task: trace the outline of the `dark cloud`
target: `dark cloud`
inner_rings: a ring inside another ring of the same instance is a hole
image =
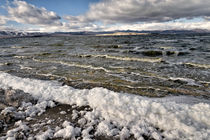
[[[33,5],[29,4],[24,1],[15,0],[12,4],[13,6],[10,5],[8,8],[8,11],[10,19],[11,20],[21,23],[31,24],[36,25],[59,25],[63,24],[58,20],[62,19],[54,12],[50,11],[48,11],[44,8],[38,8]]]

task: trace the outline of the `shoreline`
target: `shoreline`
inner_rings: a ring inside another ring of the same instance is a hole
[[[8,107],[1,111],[1,115],[6,116],[7,120],[10,113],[9,121],[17,118],[9,128],[13,128],[9,131],[6,131],[3,139],[13,136],[31,138],[35,137],[44,139],[65,138],[70,138],[87,139],[99,137],[103,139],[162,139],[171,137],[176,139],[183,138],[190,138],[195,139],[199,136],[202,139],[209,136],[208,128],[210,128],[209,114],[210,110],[210,101],[189,96],[179,96],[159,98],[152,98],[114,92],[103,88],[85,89],[81,90],[77,89],[51,81],[36,80],[27,78],[21,78],[4,73],[0,73],[0,86],[4,89],[10,89],[6,92],[2,92],[6,100],[11,101],[10,105],[21,105],[16,107]],[[43,130],[38,128],[44,128],[43,126],[47,126]],[[21,103],[26,100],[27,103]],[[20,131],[25,133],[19,134]],[[198,117],[202,114],[202,118]],[[174,130],[174,125],[177,128]],[[17,121],[22,119],[24,121]],[[34,103],[31,102],[35,99]]]

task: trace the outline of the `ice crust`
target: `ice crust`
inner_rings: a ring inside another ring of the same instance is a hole
[[[89,138],[88,131],[91,131],[91,124],[94,125],[98,123],[96,133],[111,136],[119,135],[122,140],[132,135],[137,139],[143,139],[142,134],[147,134],[156,139],[208,139],[210,136],[210,101],[189,96],[182,96],[159,98],[149,98],[136,95],[115,92],[102,88],[85,89],[81,90],[67,86],[63,86],[59,83],[55,81],[44,81],[25,78],[21,78],[5,73],[0,72],[0,87],[5,88],[11,87],[14,89],[18,89],[30,94],[35,98],[41,101],[52,100],[66,104],[81,106],[89,105],[93,109],[91,112],[87,112],[84,117],[85,117],[90,125],[87,129],[83,130],[82,133],[87,139]],[[66,132],[70,132],[66,137],[74,137],[79,131],[66,122],[63,125],[64,128],[58,131],[54,135],[54,137],[59,137]]]
[[[65,121],[62,126],[63,126],[63,129],[58,130],[54,135],[55,138],[59,138],[59,137],[67,139],[68,138],[75,139],[75,135],[76,137],[80,132],[81,131],[80,128],[75,127],[77,128],[75,128],[72,126],[70,122]]]

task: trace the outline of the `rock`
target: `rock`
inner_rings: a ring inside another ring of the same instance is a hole
[[[24,102],[30,102],[35,103],[35,101],[33,97],[29,94],[22,92],[24,91],[18,90],[9,89],[5,91],[5,96],[7,104],[13,106],[17,107],[21,105],[23,101]]]
[[[131,50],[126,51],[129,53],[136,54],[140,54],[140,52],[139,51]]]
[[[0,132],[4,130],[4,124],[3,120],[0,120]]]
[[[6,64],[5,62],[5,65],[10,66],[14,63],[7,62]]]
[[[13,113],[9,113],[5,116],[4,117],[4,121],[8,124],[14,123],[16,121],[15,117]]]
[[[18,100],[16,100],[17,98],[15,90],[6,90],[5,92],[6,100],[8,104],[14,106],[18,106]]]
[[[173,81],[176,83],[183,84],[187,84],[188,82],[178,79]]]
[[[168,55],[174,55],[176,53],[173,51],[167,51],[166,54],[166,55],[170,56]]]
[[[5,90],[4,90],[0,88],[0,110],[3,106],[4,108],[5,100]]]
[[[112,45],[108,46],[108,48],[120,48],[122,46],[118,45]]]
[[[22,140],[26,139],[26,137],[24,133],[23,132],[19,132],[15,134],[15,139],[18,140]]]
[[[194,48],[190,48],[189,50],[193,51],[198,49]]]
[[[180,52],[179,51],[178,56],[181,56],[189,54],[189,52]]]
[[[162,51],[150,50],[148,51],[143,51],[142,54],[146,56],[154,57],[159,56],[163,54]]]

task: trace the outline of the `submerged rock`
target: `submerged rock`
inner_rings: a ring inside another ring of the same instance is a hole
[[[168,55],[174,55],[176,53],[173,51],[167,51],[166,54],[166,55],[170,56]]]
[[[125,53],[138,54],[142,53],[141,52],[134,50],[127,50],[122,53]]]
[[[120,48],[122,46],[118,45],[112,45],[108,46],[108,48]]]
[[[190,48],[189,50],[193,51],[198,49],[196,48]]]
[[[9,66],[13,65],[13,63],[8,62],[3,65]]]
[[[159,56],[163,54],[162,51],[152,50],[148,50],[150,51],[143,51],[142,54],[146,56],[154,57]]]
[[[189,52],[180,52],[179,51],[178,56],[181,56],[189,54]]]

